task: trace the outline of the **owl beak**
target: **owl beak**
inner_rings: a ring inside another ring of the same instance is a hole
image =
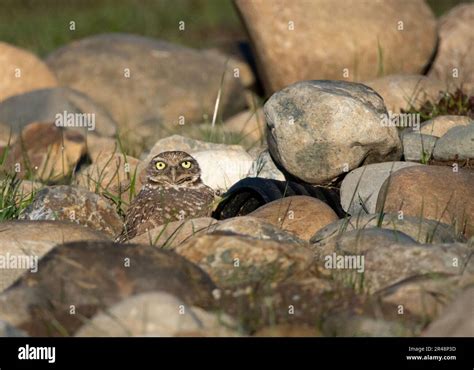
[[[173,166],[171,169],[171,175],[173,183],[177,182],[176,181],[176,170]]]

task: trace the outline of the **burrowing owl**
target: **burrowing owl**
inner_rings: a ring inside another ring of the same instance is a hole
[[[166,224],[169,222],[197,217],[209,216],[212,211],[212,206],[214,199],[214,191],[203,183],[201,179],[201,171],[197,162],[193,157],[183,151],[167,151],[159,154],[152,159],[146,170],[146,181],[139,193],[132,202],[127,212],[123,232],[116,238],[116,242],[123,242],[146,232],[157,226]]]

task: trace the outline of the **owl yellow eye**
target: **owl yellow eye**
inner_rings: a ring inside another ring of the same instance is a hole
[[[167,165],[163,162],[162,161],[158,161],[155,165],[158,170],[163,170],[166,166]]]
[[[182,163],[181,161],[181,166],[186,169],[188,169],[192,167],[192,163],[189,161],[183,161]]]

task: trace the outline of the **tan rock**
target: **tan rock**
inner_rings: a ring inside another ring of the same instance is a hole
[[[89,156],[93,163],[95,163],[101,159],[113,153],[119,152],[119,145],[116,139],[107,137],[103,137],[95,135],[88,135],[86,138],[87,148],[87,152]]]
[[[474,234],[474,200],[472,193],[474,186],[474,172],[467,170],[460,169],[455,173],[451,167],[439,166],[415,166],[402,169],[393,174],[390,180],[385,182],[379,194],[376,208],[378,212],[382,210],[389,213],[395,213],[402,211],[405,216],[421,217],[442,222],[454,226],[457,231],[469,237]]]
[[[457,298],[442,314],[437,320],[433,321],[422,335],[426,337],[474,337],[474,317],[472,313],[474,310],[474,286],[471,286],[461,293]]]
[[[473,121],[470,117],[466,116],[447,115],[445,116],[439,116],[432,119],[424,122],[420,127],[420,133],[434,136],[441,137],[445,134],[452,128],[460,126],[466,126],[471,123],[473,123]]]
[[[416,109],[420,108],[422,104],[428,100],[433,101],[437,101],[441,93],[448,90],[446,84],[434,78],[430,78],[422,75],[410,75],[397,74],[382,77],[365,83],[366,85],[371,87],[383,97],[387,110],[393,113],[400,113],[401,110],[407,110],[412,107]]]
[[[456,6],[440,18],[438,24],[439,45],[436,57],[430,70],[429,75],[437,78],[454,87],[463,86],[463,89],[472,95],[474,91],[474,35],[472,25],[474,22],[474,4],[470,3],[464,3]]]
[[[459,276],[455,276],[444,278],[435,275],[431,276],[420,276],[416,278],[409,278],[385,289],[379,292],[379,294],[383,302],[390,303],[403,306],[403,311],[407,310],[412,313],[421,317],[433,319],[439,316],[445,308],[455,297],[461,289]]]
[[[236,0],[237,7],[241,14],[247,28],[257,56],[259,70],[268,93],[271,93],[297,81],[320,79],[342,79],[346,78],[350,81],[358,81],[372,79],[383,73],[420,73],[432,54],[436,44],[436,23],[435,18],[428,5],[422,0],[405,2],[402,7],[396,0],[354,2],[349,7],[345,1],[315,0],[311,1],[297,0],[290,3],[283,0],[272,1],[262,0]]]
[[[34,174],[36,178],[42,181],[57,181],[71,174],[79,160],[86,154],[86,150],[85,141],[83,135],[75,131],[68,130],[64,130],[55,126],[54,123],[48,124],[38,122],[30,124],[23,129],[21,136],[13,145],[10,150],[4,166],[5,170],[18,173],[20,177],[27,176],[29,172]]]
[[[336,213],[325,203],[318,199],[306,196],[291,196],[268,203],[249,214],[250,216],[264,220],[286,231],[293,233],[303,240],[309,240],[318,230],[331,223],[339,219]]]
[[[264,114],[262,109],[258,109],[254,111],[250,110],[241,112],[231,117],[223,123],[223,128],[226,130],[242,136],[245,141],[255,144],[260,144],[264,142],[265,134],[265,126],[266,126]]]
[[[38,57],[26,50],[21,49],[6,43],[0,41],[0,71],[2,71],[0,75],[0,86],[2,86],[0,93],[0,102],[8,97],[37,89],[58,86],[58,82],[54,74]]]

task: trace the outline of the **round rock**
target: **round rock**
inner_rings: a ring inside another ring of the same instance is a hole
[[[99,195],[81,188],[63,185],[59,185],[44,188],[37,192],[32,203],[25,209],[20,218],[26,220],[47,220],[70,221],[90,228],[94,230],[102,231],[111,236],[117,235],[121,231],[123,224],[121,219],[114,208],[106,199]]]
[[[343,173],[364,164],[400,159],[402,149],[396,127],[389,124],[387,112],[382,99],[375,91],[365,85],[340,81],[304,81],[292,85],[276,93],[265,103],[264,110],[268,129],[267,138],[271,155],[284,169],[292,175],[311,184],[321,184],[329,182]]]
[[[325,226],[339,219],[334,211],[327,204],[316,198],[305,196],[291,196],[270,202],[250,213],[250,216],[266,221],[285,231],[293,233],[303,240],[309,240],[312,235]]]
[[[454,226],[457,233],[461,233],[468,237],[474,235],[474,199],[472,195],[474,187],[474,171],[460,169],[456,170],[447,166],[413,166],[402,169],[393,174],[383,185],[379,194],[376,208],[378,212],[396,213],[401,214],[406,218],[408,216],[424,218]]]
[[[53,72],[37,57],[28,51],[24,50],[0,41],[0,69],[2,72],[0,82],[2,89],[0,93],[0,101],[12,96],[24,93],[25,92],[43,88],[58,86],[58,82]]]

